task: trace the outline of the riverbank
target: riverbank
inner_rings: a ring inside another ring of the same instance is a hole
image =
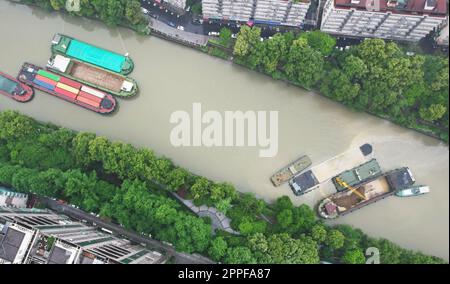
[[[388,169],[409,165],[419,181],[430,186],[432,193],[426,196],[407,200],[394,198],[370,206],[343,218],[340,222],[359,227],[373,236],[386,237],[408,248],[447,258],[448,232],[448,147],[437,141],[396,126],[383,120],[375,119],[360,112],[353,112],[322,97],[265,77],[238,66],[171,43],[154,37],[138,36],[130,30],[119,28],[111,29],[96,21],[82,19],[18,5],[11,5],[5,1],[0,3],[0,13],[3,20],[16,29],[0,29],[2,37],[15,39],[3,43],[2,52],[11,56],[3,58],[2,71],[17,75],[18,68],[25,60],[44,66],[49,55],[49,40],[57,32],[76,36],[81,40],[122,53],[128,52],[137,63],[134,73],[135,79],[141,83],[141,94],[134,99],[121,101],[121,110],[111,117],[103,118],[39,92],[31,103],[21,105],[5,98],[0,98],[0,109],[18,110],[41,121],[51,122],[80,131],[94,132],[114,140],[124,141],[138,147],[154,149],[158,155],[170,157],[176,164],[215,181],[230,181],[242,192],[251,192],[271,203],[284,194],[289,196],[295,205],[306,204],[315,205],[322,196],[321,189],[302,197],[294,197],[288,185],[274,188],[269,178],[274,172],[300,155],[307,154],[315,164],[367,142],[372,142],[381,165]],[[202,102],[204,110],[213,110],[223,112],[229,110],[279,110],[279,151],[276,157],[269,159],[258,158],[257,149],[250,147],[229,148],[219,147],[172,147],[168,139],[173,126],[169,121],[170,114],[178,110],[191,111],[193,102]],[[372,214],[377,214],[378,219],[367,222]]]

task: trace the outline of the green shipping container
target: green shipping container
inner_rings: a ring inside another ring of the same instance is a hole
[[[50,79],[54,81],[59,82],[60,78],[59,76],[52,74],[41,69],[41,70],[38,71],[38,74],[42,76]]]

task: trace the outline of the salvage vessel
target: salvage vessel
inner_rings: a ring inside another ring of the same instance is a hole
[[[324,199],[319,204],[317,211],[320,217],[327,219],[334,219],[352,212],[368,205],[372,204],[389,196],[393,195],[396,191],[407,188],[414,184],[415,180],[409,168],[405,167],[385,173],[378,177],[372,178],[361,184],[355,188],[348,185],[341,181],[344,186],[348,186],[346,190],[334,194]]]
[[[16,101],[24,103],[30,101],[33,97],[34,93],[33,89],[29,86],[20,82],[15,78],[7,74],[0,71],[0,94],[4,95]]]
[[[47,71],[40,67],[29,63],[24,63],[21,69],[18,77],[19,81],[47,93],[95,112],[102,114],[107,114],[111,113],[115,110],[117,103],[113,96],[82,84],[60,75]]]
[[[134,68],[134,62],[130,57],[113,52],[87,43],[62,34],[57,34],[52,38],[51,49],[53,54],[56,53],[82,61],[123,75],[129,75]]]
[[[294,176],[307,168],[312,164],[311,159],[307,156],[305,155],[296,160],[280,170],[271,177],[271,180],[274,185],[275,186],[279,186],[286,182]]]
[[[53,54],[49,60],[46,67],[51,71],[67,77],[74,80],[109,93],[115,96],[122,97],[131,97],[137,94],[138,90],[137,82],[133,79],[129,78],[125,76],[96,66],[91,64],[80,61],[76,59],[63,56],[59,54]]]

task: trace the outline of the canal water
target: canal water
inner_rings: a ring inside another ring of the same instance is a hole
[[[93,132],[118,140],[153,149],[159,154],[170,158],[176,163],[196,173],[218,181],[231,181],[241,192],[253,192],[258,196],[270,201],[282,195],[289,195],[295,204],[307,203],[313,207],[326,193],[321,188],[302,197],[295,197],[287,185],[275,189],[268,179],[274,172],[299,156],[305,154],[309,155],[315,164],[368,142],[374,145],[374,154],[385,171],[403,166],[409,166],[420,184],[428,184],[431,188],[431,193],[420,197],[404,198],[391,197],[341,218],[336,222],[355,225],[374,237],[385,237],[405,247],[442,257],[448,260],[449,248],[449,150],[445,144],[436,140],[362,113],[357,113],[318,95],[285,84],[184,47],[153,37],[141,37],[126,29],[109,29],[97,22],[53,13],[0,1],[0,69],[15,76],[22,63],[27,61],[43,66],[50,55],[50,42],[54,33],[60,32],[121,53],[129,52],[137,65],[132,75],[140,83],[141,93],[137,98],[119,101],[120,107],[114,115],[107,117],[101,116],[38,91],[32,103],[20,104],[5,97],[0,96],[0,110],[15,109],[42,121],[48,121],[73,129]],[[182,110],[190,112],[194,102],[201,102],[204,110],[279,111],[279,154],[273,158],[260,158],[256,147],[206,147],[176,148],[171,145],[169,139],[173,125],[168,122],[173,111]]]

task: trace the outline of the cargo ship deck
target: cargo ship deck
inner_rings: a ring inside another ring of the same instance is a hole
[[[338,192],[322,200],[317,209],[320,216],[327,219],[333,219],[346,214],[350,213],[363,207],[378,201],[394,194],[398,191],[415,183],[415,180],[409,168],[405,167],[388,172],[381,176],[372,178],[356,188],[350,187],[344,191]]]
[[[33,89],[29,86],[20,82],[16,79],[6,73],[0,72],[0,93],[16,101],[24,103],[30,101],[33,97],[34,93]]]
[[[24,63],[19,73],[18,79],[21,82],[49,94],[87,109],[102,114],[107,114],[111,113],[115,110],[117,103],[113,96],[99,91],[62,76],[46,71],[42,68],[29,63]]]
[[[131,58],[84,42],[75,39],[61,34],[56,34],[52,41],[52,52],[57,53],[80,60],[123,75],[131,73],[134,68],[134,63]]]
[[[130,97],[136,95],[138,91],[138,87],[136,81],[132,79],[96,66],[71,58],[66,57],[58,54],[53,54],[47,64],[47,69],[77,81],[102,90],[116,96],[123,97]]]

